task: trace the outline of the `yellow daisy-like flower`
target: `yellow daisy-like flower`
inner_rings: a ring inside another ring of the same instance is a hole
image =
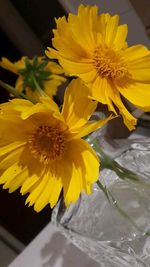
[[[90,89],[90,94],[92,98],[104,104],[107,104],[109,109],[116,114],[116,106],[121,114],[127,127],[131,130],[135,128],[136,120],[127,110],[124,105],[121,96],[127,99],[142,111],[150,111],[150,52],[144,45],[135,45],[128,48],[126,41],[127,31],[128,33],[127,25],[118,25],[119,17],[118,15],[110,16],[108,13],[99,15],[97,6],[86,6],[80,5],[78,11],[78,15],[69,14],[68,19],[64,17],[56,19],[57,28],[54,32],[53,45],[54,49],[49,47],[45,54],[50,58],[54,58],[57,59],[64,69],[67,72],[71,75],[80,77]]]
[[[0,61],[0,66],[12,72],[17,75],[18,75],[18,77],[16,81],[16,85],[15,85],[18,92],[22,92],[25,91],[25,94],[33,99],[38,101],[40,96],[37,90],[36,91],[36,86],[32,80],[33,75],[38,84],[44,91],[47,95],[51,97],[56,94],[58,86],[59,86],[64,82],[66,81],[66,78],[62,76],[64,73],[63,69],[56,63],[52,61],[48,61],[43,57],[35,57],[34,59],[30,60],[26,57],[22,57],[21,59],[14,63],[13,63],[6,58],[2,58],[1,63]]]
[[[65,204],[68,206],[71,202],[74,203],[78,198],[82,191],[91,195],[91,185],[98,179],[99,173],[99,161],[95,152],[87,142],[81,138],[98,128],[102,127],[111,117],[98,121],[88,121],[96,107],[97,103],[87,98],[88,88],[83,85],[81,81],[78,79],[72,81],[68,87],[65,94],[63,107],[61,113],[58,107],[52,99],[45,98],[41,98],[41,102],[34,105],[29,101],[21,99],[15,99],[9,102],[0,105],[0,184],[4,184],[3,189],[9,189],[10,193],[21,187],[21,194],[30,193],[25,203],[34,204],[34,208],[38,213],[49,203],[52,208],[58,200],[61,190],[63,190]]]

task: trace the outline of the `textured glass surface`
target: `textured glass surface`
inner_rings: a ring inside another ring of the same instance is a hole
[[[109,203],[103,192],[99,189],[97,185],[94,185],[93,192],[91,196],[82,195],[78,202],[74,206],[70,206],[68,210],[64,212],[63,207],[60,207],[60,203],[54,210],[53,215],[53,222],[55,222],[64,234],[71,239],[73,243],[97,261],[103,267],[146,267],[150,266],[150,239],[149,235],[150,231],[150,139],[147,137],[144,138],[130,139],[128,143],[124,141],[119,141],[116,150],[116,161],[125,167],[135,172],[141,176],[141,182],[133,182],[126,180],[120,180],[116,173],[110,170],[103,170],[100,174],[100,179],[105,186],[106,184],[114,198],[114,200]],[[117,202],[119,209],[115,207]]]

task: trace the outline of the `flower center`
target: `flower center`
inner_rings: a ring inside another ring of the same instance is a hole
[[[115,51],[111,49],[99,47],[95,49],[93,56],[93,63],[96,70],[99,76],[101,76],[101,78],[115,79],[119,79],[124,77],[127,73],[127,67],[123,59],[120,54]]]
[[[65,148],[65,136],[63,132],[58,128],[50,126],[45,125],[41,125],[31,136],[30,134],[29,140],[28,140],[31,151],[33,153],[34,157],[39,159],[39,160],[45,164],[48,164],[49,161],[52,160],[60,159],[62,156],[64,152]]]

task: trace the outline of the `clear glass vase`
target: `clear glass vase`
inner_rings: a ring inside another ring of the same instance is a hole
[[[150,179],[150,138],[146,137],[134,139],[115,141],[110,145],[102,136],[97,136],[101,146],[106,148],[107,152],[109,151],[111,155],[115,155],[115,161],[124,167],[138,174],[141,178],[138,182],[130,179],[120,179],[114,170],[106,169],[101,170],[100,179],[104,189],[106,185],[110,193],[111,199],[108,199],[104,193],[97,184],[94,185],[93,190],[93,194],[89,196],[82,194],[80,198],[75,205],[71,205],[67,210],[65,207],[62,199],[58,204],[53,211],[52,220],[67,237],[79,248],[86,253],[103,267],[146,267],[150,266]]]

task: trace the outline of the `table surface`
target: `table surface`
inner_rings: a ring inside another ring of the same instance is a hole
[[[76,247],[69,241],[66,238],[63,234],[61,234],[57,227],[50,222],[40,233],[23,251],[8,267],[75,267],[79,266],[86,267],[96,267],[100,266],[90,258],[86,254]]]

